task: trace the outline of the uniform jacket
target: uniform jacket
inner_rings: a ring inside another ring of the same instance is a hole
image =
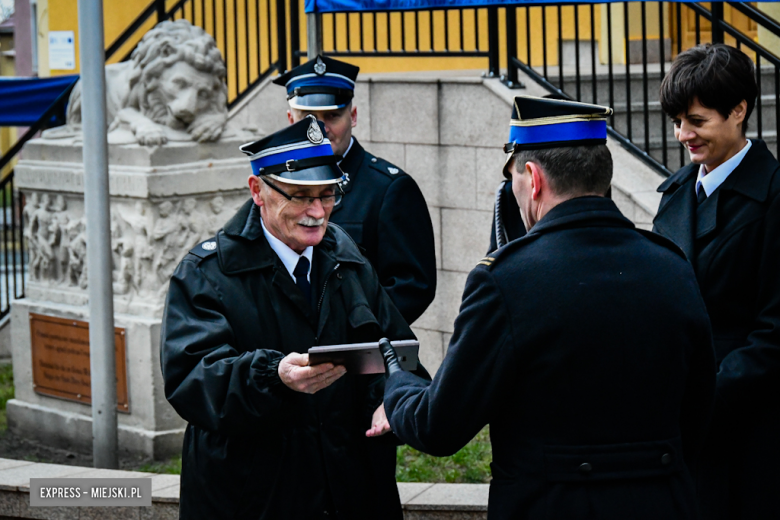
[[[694,268],[712,324],[717,364],[717,403],[709,446],[703,455],[706,465],[701,473],[704,504],[712,506],[709,518],[725,517],[730,508],[734,518],[764,518],[780,516],[780,474],[777,470],[780,460],[780,406],[777,399],[780,394],[780,166],[762,141],[754,140],[751,148],[738,166],[716,190],[698,207],[695,186],[699,165],[687,165],[658,187],[663,194],[653,229],[676,242],[685,252]],[[728,491],[728,479],[739,483]]]
[[[383,336],[404,339],[415,337],[379,284],[375,272],[346,233],[330,224],[322,242],[314,248],[312,267],[313,302],[307,302],[262,232],[258,208],[250,199],[206,247],[196,246],[182,261],[172,277],[162,325],[161,360],[167,400],[188,423],[184,438],[180,514],[186,519],[317,519],[329,508],[330,518],[351,519],[377,518],[400,519],[402,514],[395,480],[395,445],[386,438],[366,439],[365,432],[371,425],[371,416],[382,400],[384,375],[347,375],[312,396],[292,391],[281,382],[277,372],[280,359],[290,352],[304,353],[312,346],[376,340]]]
[[[493,453],[488,519],[585,519],[695,519],[695,497],[687,465],[707,425],[714,391],[714,362],[708,318],[692,270],[677,247],[661,237],[636,229],[608,199],[586,196],[564,202],[554,208],[524,236],[485,258],[469,275],[448,352],[432,384],[407,373],[394,374],[385,385],[385,404],[394,433],[413,447],[439,456],[453,453],[469,441],[485,424],[489,424]]]
[[[350,177],[343,186],[345,193],[343,200],[332,212],[331,220],[347,231],[358,244],[376,270],[383,287],[409,324],[413,323],[425,310],[434,299],[436,287],[436,266],[433,229],[425,200],[415,181],[403,171],[386,161],[371,155],[355,139],[349,152],[340,164],[341,169]]]

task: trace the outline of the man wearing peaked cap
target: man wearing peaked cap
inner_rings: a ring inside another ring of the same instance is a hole
[[[469,275],[448,351],[432,383],[400,370],[390,343],[381,345],[389,375],[385,388],[385,408],[395,435],[413,447],[438,456],[453,454],[489,423],[493,454],[488,517],[492,519],[643,520],[698,518],[691,469],[712,408],[715,373],[709,320],[692,270],[681,251],[669,240],[636,228],[605,195],[610,183],[613,165],[606,144],[606,107],[519,96],[515,101],[504,173],[512,178],[513,191],[528,233],[484,258]]]
[[[180,516],[189,519],[358,519],[371,518],[401,520],[402,514],[395,478],[395,447],[398,441],[390,432],[382,405],[385,375],[356,375],[328,363],[308,367],[308,349],[312,346],[374,341],[380,338],[414,339],[410,329],[381,286],[375,272],[346,232],[328,222],[333,209],[341,204],[343,175],[322,123],[310,116],[282,131],[241,147],[251,162],[250,199],[216,236],[198,245],[182,260],[171,279],[162,328],[161,363],[167,400],[188,423],[183,447]]]
[[[292,124],[311,114],[323,123],[335,153],[344,157],[339,164],[345,175],[343,184],[344,200],[333,212],[331,219],[349,233],[375,268],[381,283],[408,323],[413,323],[433,301],[436,287],[436,272],[433,230],[425,199],[415,181],[398,167],[367,152],[352,134],[352,129],[357,123],[357,107],[352,103],[358,67],[326,57],[319,56],[276,78],[275,83],[286,87],[289,106],[288,120]]]
[[[505,168],[504,174],[506,178],[499,186],[496,195],[488,255],[510,241],[522,236],[526,233],[512,189],[511,177],[507,173]],[[598,120],[594,121],[595,129],[599,136],[605,132],[605,122],[599,114],[611,115],[611,108],[597,106],[594,113],[594,105],[570,102],[555,93],[544,97],[551,101],[545,101],[545,112],[543,117],[555,117],[552,113],[562,114],[570,117],[569,111],[580,112],[584,116],[598,116]],[[534,106],[535,98],[524,97],[516,99],[523,107],[523,116],[520,115],[518,103],[514,103],[511,124],[510,141],[507,146],[513,148],[518,140],[522,143],[522,132],[529,132],[522,125],[534,119],[534,113],[541,108]],[[507,154],[507,162],[513,156],[509,150],[505,150]],[[562,100],[563,104],[553,103],[552,100]],[[604,140],[599,138],[596,144],[604,144]]]

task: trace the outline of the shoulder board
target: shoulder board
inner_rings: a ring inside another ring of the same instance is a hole
[[[492,252],[487,256],[478,262],[477,266],[481,265],[492,268],[501,263],[502,260],[509,255],[511,256],[517,250],[534,241],[542,235],[539,234],[530,233],[511,241],[504,246]]]
[[[395,178],[406,174],[403,170],[391,163],[381,158],[376,157],[370,154],[366,154],[366,159],[369,166],[373,169],[391,178]]]
[[[677,254],[683,259],[688,260],[683,251],[678,245],[671,240],[659,234],[639,228],[635,229],[646,238],[659,245],[668,249]]]
[[[207,240],[202,242],[190,250],[189,253],[194,255],[202,259],[204,259],[216,253],[217,251],[217,246],[216,237],[212,237]]]
[[[493,265],[491,264],[495,261],[495,257],[490,256],[486,256],[476,264],[479,265],[483,265],[489,267]]]

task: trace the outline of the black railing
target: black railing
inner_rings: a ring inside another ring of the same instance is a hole
[[[228,105],[230,109],[241,101],[255,87],[276,71],[283,72],[288,70],[291,59],[299,54],[297,44],[299,37],[298,27],[299,21],[297,0],[179,0],[166,12],[165,19],[174,20],[185,19],[202,28],[214,38],[227,66]],[[290,20],[290,36],[288,45],[287,20]],[[164,4],[164,0],[155,1]]]
[[[0,239],[0,320],[10,313],[10,304],[14,299],[24,297],[26,268],[27,261],[23,238],[20,194],[14,188],[14,175],[12,171],[0,181],[0,196],[2,196],[2,235]]]
[[[369,57],[479,57],[488,59],[488,75],[498,75],[498,43],[499,35],[498,8],[485,8],[461,8],[430,10],[383,12],[365,11],[358,13],[331,13],[322,15],[324,53],[330,56]],[[296,56],[303,55],[297,51]]]
[[[559,5],[552,7],[506,7],[507,32],[516,32],[515,41],[525,41],[524,48],[510,40],[507,50],[508,69],[505,82],[517,84],[517,71],[521,70],[551,92],[575,100],[612,106],[616,111],[609,121],[608,133],[646,163],[664,175],[668,175],[688,162],[688,155],[676,140],[670,119],[662,113],[659,100],[659,87],[672,59],[683,50],[703,42],[723,42],[740,48],[754,59],[759,89],[755,112],[747,136],[766,140],[780,155],[780,142],[777,138],[777,123],[780,119],[780,59],[769,50],[757,43],[744,27],[736,28],[733,21],[742,15],[742,25],[757,25],[780,37],[780,24],[749,4],[727,2],[732,12],[732,23],[724,22],[724,2],[712,2],[710,10],[696,3],[659,2],[655,5],[642,2],[623,2],[616,4]],[[517,24],[516,19],[524,16],[526,21],[534,17],[542,19],[541,53],[534,54],[533,43],[529,24]],[[562,34],[561,19],[567,15],[575,21],[573,39]],[[551,16],[557,18],[557,34],[547,37],[548,26],[547,19]],[[607,24],[597,39],[595,27],[597,22]],[[583,25],[590,28],[589,35],[583,37],[578,33]],[[549,46],[557,47],[557,61],[550,63],[553,53]],[[596,9],[606,10],[597,21]],[[640,27],[639,35],[632,27]]]

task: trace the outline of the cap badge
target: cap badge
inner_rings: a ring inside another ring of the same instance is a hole
[[[318,75],[323,75],[326,71],[326,64],[322,61],[321,57],[318,56],[316,62],[314,66],[314,72]]]
[[[205,250],[208,251],[212,251],[216,249],[217,245],[215,241],[208,241],[203,243],[201,247]]]
[[[394,175],[399,173],[399,169],[394,167],[388,167],[388,171],[389,173]]]
[[[323,134],[318,124],[316,119],[312,117],[311,123],[307,131],[307,136],[310,142],[314,144],[320,144],[323,142],[324,138]]]

